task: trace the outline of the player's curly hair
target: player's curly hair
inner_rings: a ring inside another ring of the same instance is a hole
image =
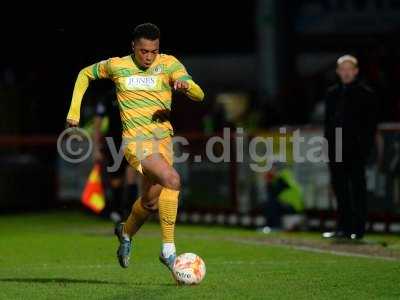
[[[135,27],[135,28],[132,35],[132,40],[135,41],[141,38],[143,38],[154,41],[160,38],[160,31],[158,27],[154,24],[150,23],[144,23]]]

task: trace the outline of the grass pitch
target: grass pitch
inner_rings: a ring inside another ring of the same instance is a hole
[[[369,236],[373,240],[384,240],[389,244],[381,254],[380,245],[368,245],[354,246],[358,249],[365,247],[366,251],[357,251],[353,254],[349,245],[339,251],[330,253],[336,247],[320,240],[317,234],[276,234],[267,236],[251,231],[218,227],[207,227],[177,225],[177,241],[178,253],[193,252],[201,256],[205,261],[207,268],[206,279],[198,286],[176,286],[167,270],[158,261],[160,246],[159,226],[154,223],[146,224],[135,240],[131,266],[127,269],[120,268],[115,257],[117,243],[112,231],[111,223],[80,213],[56,213],[5,215],[0,216],[0,299],[247,299],[400,299],[400,238],[392,236]],[[384,257],[373,257],[375,252]]]

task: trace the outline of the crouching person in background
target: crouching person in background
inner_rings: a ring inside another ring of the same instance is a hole
[[[283,228],[282,220],[284,215],[291,214],[297,214],[302,213],[304,209],[303,192],[300,185],[295,178],[293,172],[287,167],[277,168],[279,167],[275,163],[266,175],[268,200],[267,200],[265,208],[265,216],[267,220],[267,226],[261,230],[265,233],[285,229],[294,229],[295,225],[289,226],[292,228]]]

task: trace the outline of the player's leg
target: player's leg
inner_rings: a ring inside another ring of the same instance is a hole
[[[131,238],[139,229],[148,217],[158,206],[159,210],[163,241],[162,256],[169,258],[167,262],[172,262],[175,258],[174,230],[177,211],[180,182],[179,175],[172,167],[172,153],[170,139],[166,139],[159,142],[160,148],[155,151],[152,143],[145,144],[145,148],[150,150],[153,153],[144,158],[139,163],[135,143],[132,148],[127,147],[126,156],[130,165],[144,174],[143,181],[142,197],[134,204],[132,211],[125,225],[121,224],[116,229],[116,234],[119,238],[120,244],[118,251],[118,257],[122,267],[128,267],[131,245]],[[169,267],[172,264],[168,263]]]
[[[148,210],[142,205],[142,201],[140,197],[136,199],[131,198],[133,203],[129,216],[127,219],[126,223],[120,223],[116,225],[115,230],[115,234],[118,238],[119,244],[117,252],[117,257],[121,267],[126,268],[128,267],[131,253],[132,245],[132,236],[136,233],[152,212]],[[134,170],[138,170],[137,175],[140,171],[140,162],[134,154],[136,152],[128,150],[125,154],[125,156],[130,165]],[[136,181],[143,182],[143,178]],[[142,175],[138,175],[138,177],[143,177]],[[134,195],[129,196],[134,198]]]
[[[160,258],[162,262],[171,268],[176,256],[174,237],[175,225],[178,206],[178,199],[180,187],[180,178],[177,172],[171,165],[171,161],[167,161],[164,155],[160,153],[155,153],[143,159],[141,163],[144,173],[156,184],[162,187],[159,197],[158,204],[159,214],[162,236],[162,250]]]
[[[152,213],[156,212],[158,208],[158,201],[162,188],[160,185],[154,184],[147,176],[141,176],[142,188],[141,186],[142,196],[137,199],[132,206],[131,212],[125,223],[121,223],[116,226],[115,233],[119,240],[120,244],[117,252],[117,256],[121,267],[126,268],[128,267],[129,263],[132,246],[132,238],[138,231]]]
[[[142,176],[141,183],[142,181],[142,196],[137,199],[133,205],[131,212],[124,226],[124,233],[131,238],[135,235],[150,215],[158,210],[158,199],[162,189],[160,185],[153,183],[147,176]]]

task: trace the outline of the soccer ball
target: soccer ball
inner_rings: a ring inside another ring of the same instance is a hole
[[[186,253],[179,255],[176,259],[174,263],[173,269],[174,275],[176,279],[179,283],[185,284],[187,285],[198,284],[202,281],[205,276],[206,272],[206,267],[204,262],[201,257],[195,254],[191,253]]]

